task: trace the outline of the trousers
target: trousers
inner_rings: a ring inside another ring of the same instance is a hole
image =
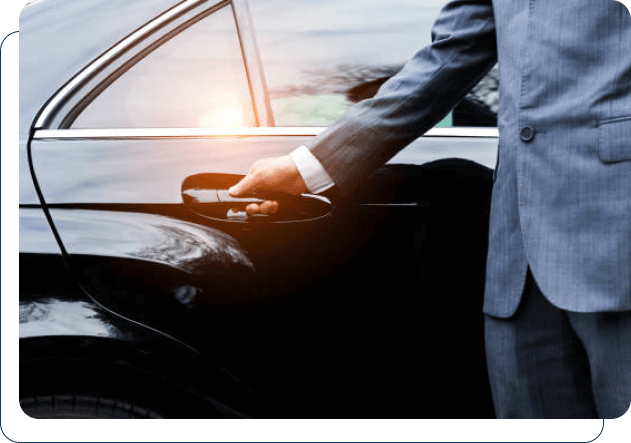
[[[496,418],[618,418],[628,410],[631,403],[631,312],[580,313],[564,311],[551,304],[542,294],[529,269],[520,304],[514,315],[508,318],[501,318],[485,315],[485,341],[488,369]]]

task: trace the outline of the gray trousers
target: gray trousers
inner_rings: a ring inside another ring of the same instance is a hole
[[[485,333],[487,360],[495,411],[498,418],[617,418],[626,412],[631,402],[631,312],[591,313],[575,313],[562,310],[552,305],[542,294],[529,271],[521,303],[516,313],[508,319],[496,318],[487,315],[485,319]]]

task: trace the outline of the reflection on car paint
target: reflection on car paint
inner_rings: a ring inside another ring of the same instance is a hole
[[[95,306],[83,301],[74,301],[49,298],[36,301],[21,302],[19,308],[20,338],[47,335],[56,335],[60,336],[73,335],[81,335],[103,337],[119,337],[123,334],[110,322],[102,318],[102,314]]]
[[[222,232],[211,228],[200,226],[163,216],[126,212],[54,209],[51,213],[70,254],[75,255],[91,255],[139,259],[156,263],[168,265],[190,273],[207,272],[215,266],[241,265],[246,269],[253,269],[253,265],[245,253],[234,239]]]

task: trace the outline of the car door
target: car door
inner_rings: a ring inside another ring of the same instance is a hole
[[[471,417],[475,409],[480,417],[492,415],[484,366],[481,310],[486,252],[488,207],[497,149],[497,107],[498,75],[495,67],[438,126],[419,138],[364,181],[356,193],[334,213],[333,231],[339,235],[337,274],[344,276],[334,284],[345,289],[330,304],[345,315],[337,341],[348,373],[354,374],[348,383],[351,398],[364,399],[365,408],[394,416]],[[248,0],[266,78],[275,125],[290,129],[300,126],[320,130],[343,115],[351,104],[370,97],[418,50],[431,41],[431,26],[444,2],[440,1],[285,1]],[[455,395],[469,399],[461,411],[455,411],[451,403]],[[412,398],[427,398],[426,402],[413,402]]]
[[[317,214],[293,213],[272,220],[245,219],[237,213],[212,216],[213,201],[203,201],[197,208],[184,200],[182,184],[208,173],[244,174],[256,159],[286,154],[320,132],[324,123],[292,125],[294,115],[303,115],[304,98],[280,101],[268,87],[275,75],[263,66],[273,66],[257,43],[270,16],[288,14],[286,5],[236,1],[186,1],[144,24],[77,73],[50,100],[35,122],[31,146],[34,173],[75,277],[91,295],[112,310],[184,341],[225,367],[264,401],[273,416],[429,416],[456,417],[451,396],[464,392],[474,405],[490,399],[484,380],[480,315],[485,251],[485,205],[490,189],[490,169],[470,160],[494,164],[494,130],[438,129],[413,143],[367,181],[358,194],[334,207],[323,205]],[[306,105],[339,113],[339,98],[311,94]],[[444,372],[465,364],[476,368],[448,383]],[[193,189],[209,192],[223,176],[207,177]],[[429,402],[410,401],[421,393],[431,393]],[[458,160],[445,159],[445,151],[457,154]],[[471,342],[479,352],[470,355]],[[256,13],[262,7],[268,15]]]
[[[168,334],[204,353],[220,366],[228,367],[264,400],[279,398],[285,386],[292,385],[290,369],[270,370],[276,366],[274,339],[264,338],[280,329],[273,320],[280,315],[265,311],[267,303],[284,309],[289,291],[279,294],[264,288],[261,268],[246,242],[255,236],[237,224],[237,236],[224,224],[217,226],[183,206],[182,182],[189,177],[209,171],[228,173],[245,171],[262,147],[274,155],[288,149],[288,144],[267,142],[274,137],[266,135],[257,141],[243,134],[203,128],[245,127],[259,124],[265,117],[256,108],[252,98],[256,85],[245,63],[232,2],[188,1],[155,17],[121,40],[82,70],[54,95],[39,115],[30,145],[34,174],[74,274],[86,291],[108,309]],[[255,371],[256,363],[269,353],[269,362]],[[285,233],[280,242],[292,235],[290,228],[278,226]],[[284,260],[278,260],[270,269],[277,269]]]

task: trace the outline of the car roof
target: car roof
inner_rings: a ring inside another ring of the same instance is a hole
[[[91,61],[127,35],[161,13],[182,2],[179,0],[92,0],[88,1],[66,0],[40,0],[28,4],[21,10],[19,39],[20,49],[20,77],[19,81],[20,95],[20,139],[25,138],[37,113],[47,100],[74,75]]]

